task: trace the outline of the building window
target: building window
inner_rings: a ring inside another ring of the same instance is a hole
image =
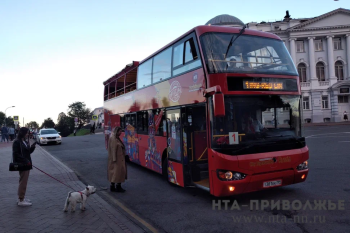
[[[337,78],[337,80],[344,80],[343,64],[341,61],[337,61],[335,64],[335,74]]]
[[[325,67],[323,63],[322,62],[318,62],[316,65],[316,74],[319,82],[320,81],[325,81]]]
[[[350,88],[340,88],[340,93],[349,93],[350,92]]]
[[[348,96],[338,96],[338,103],[348,103]]]
[[[301,82],[307,82],[306,69],[306,65],[304,63],[300,63],[298,66],[298,70],[300,81]]]
[[[315,40],[315,51],[322,51],[323,50],[322,41],[323,40]]]
[[[310,109],[309,101],[309,97],[307,96],[308,97],[303,97],[303,109],[306,110]]]
[[[304,52],[304,41],[296,41],[297,48],[297,52]]]
[[[334,48],[334,50],[341,50],[341,38],[334,38],[333,42]]]
[[[322,108],[324,109],[328,109],[328,96],[322,96]]]

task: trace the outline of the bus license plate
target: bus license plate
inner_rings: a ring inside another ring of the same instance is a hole
[[[268,181],[263,183],[263,187],[265,188],[270,187],[280,186],[282,184],[282,180],[277,180],[275,181]]]

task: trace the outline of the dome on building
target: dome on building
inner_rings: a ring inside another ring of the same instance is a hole
[[[224,15],[219,15],[215,17],[208,21],[205,25],[209,25],[226,26],[235,26],[239,27],[244,26],[244,23],[239,19],[233,16],[226,14],[222,14]]]

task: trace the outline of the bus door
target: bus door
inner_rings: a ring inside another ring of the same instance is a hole
[[[191,180],[194,184],[209,188],[208,156],[207,135],[206,114],[206,110],[205,105],[198,105],[186,107],[186,116],[184,121],[184,125],[186,125],[184,132],[186,133],[188,153],[188,166],[190,170],[190,174]]]
[[[126,148],[126,153],[129,157],[130,161],[140,164],[139,154],[138,137],[136,127],[136,113],[131,113],[133,114],[126,114],[125,117],[125,131],[123,140]]]
[[[169,183],[170,182],[184,187],[183,164],[184,159],[183,158],[183,141],[182,136],[183,136],[182,132],[181,113],[181,109],[172,109],[166,111],[167,127],[167,147],[168,165],[167,170]]]

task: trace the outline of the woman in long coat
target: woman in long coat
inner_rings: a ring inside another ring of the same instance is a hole
[[[127,177],[127,173],[125,161],[125,148],[124,144],[120,138],[119,138],[121,134],[122,130],[120,127],[116,127],[113,131],[113,132],[110,136],[108,143],[108,178],[109,182],[111,182],[110,190],[113,192],[125,192],[125,190],[121,187],[121,183],[125,182],[125,181]],[[117,184],[116,186],[114,185]]]

